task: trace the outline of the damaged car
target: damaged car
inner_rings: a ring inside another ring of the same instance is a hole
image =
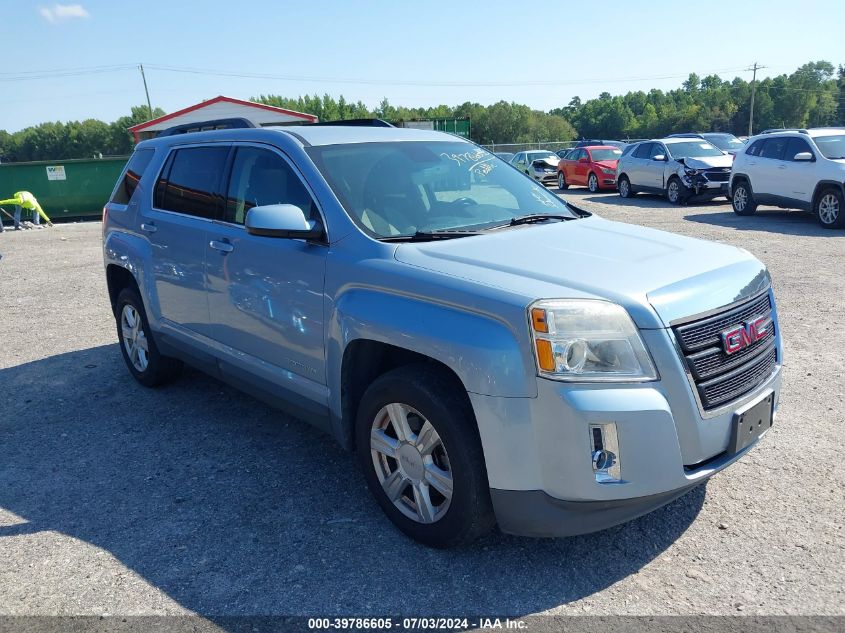
[[[557,183],[557,174],[558,164],[560,159],[557,155],[549,151],[539,150],[527,151],[517,153],[511,161],[511,164],[524,173],[543,184]]]
[[[701,198],[727,197],[733,157],[705,140],[682,137],[668,138],[641,142],[634,148],[622,156],[617,165],[617,185],[621,197],[626,198],[639,192],[663,194],[672,204],[681,204],[694,196]]]

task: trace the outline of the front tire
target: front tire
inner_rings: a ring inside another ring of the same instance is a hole
[[[753,198],[753,193],[747,181],[741,180],[733,186],[731,201],[734,213],[740,216],[748,216],[753,215],[756,211],[757,205]]]
[[[569,185],[566,181],[565,174],[562,172],[558,172],[558,190],[564,190],[568,189]]]
[[[674,176],[669,179],[667,184],[666,197],[669,202],[674,205],[679,205],[682,200],[682,184],[679,178]]]
[[[815,207],[817,217],[821,225],[825,228],[845,228],[845,202],[841,191],[833,188],[827,188],[819,194]]]
[[[588,188],[591,193],[597,193],[599,188],[598,179],[594,173],[590,173],[588,177]]]
[[[631,197],[635,193],[632,189],[630,181],[628,177],[624,175],[621,175],[618,180],[617,186],[620,197],[625,198]]]
[[[357,415],[355,432],[357,453],[368,487],[387,516],[403,533],[427,545],[442,548],[470,542],[492,529],[495,522],[477,426],[466,395],[449,375],[425,364],[416,364],[398,368],[379,377],[369,387],[362,398]]]
[[[171,381],[182,368],[182,361],[162,355],[159,351],[151,332],[142,300],[134,289],[125,288],[118,295],[115,313],[118,337],[123,358],[130,372],[137,381],[147,387],[156,387]]]

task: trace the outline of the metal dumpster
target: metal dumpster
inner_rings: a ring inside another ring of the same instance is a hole
[[[116,181],[126,163],[128,156],[97,159],[75,159],[55,161],[44,161],[0,164],[0,199],[10,197],[17,191],[29,191],[36,197],[44,210],[53,221],[69,218],[97,217],[101,215],[103,206],[107,202]]]

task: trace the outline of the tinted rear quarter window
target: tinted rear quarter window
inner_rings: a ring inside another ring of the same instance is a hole
[[[750,145],[746,151],[746,154],[754,156],[759,156],[762,147],[766,139],[762,139],[756,141]]]
[[[221,180],[229,150],[229,147],[197,147],[178,149],[169,158],[157,182],[155,196],[156,206],[162,209],[209,219],[218,217],[222,199],[221,188]]]
[[[119,204],[128,204],[138,185],[154,154],[154,149],[142,149],[135,151],[128,162],[122,177],[119,182],[112,195],[111,202]]]

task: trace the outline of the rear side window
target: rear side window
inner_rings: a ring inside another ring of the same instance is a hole
[[[318,218],[318,212],[312,198],[302,182],[285,160],[275,153],[265,149],[250,147],[240,147],[236,151],[227,193],[224,221],[242,225],[249,210],[254,207],[278,204],[291,204],[300,208],[309,219]]]
[[[765,158],[779,160],[783,159],[785,151],[786,145],[789,139],[788,137],[780,137],[778,138],[773,138],[765,139],[765,141],[760,152],[759,156]]]
[[[220,186],[229,148],[221,147],[195,147],[176,150],[168,160],[156,184],[155,199],[156,206],[162,209],[202,218],[213,219],[218,217],[221,204]]]
[[[758,140],[751,144],[748,148],[745,153],[748,155],[756,156],[760,156],[760,151],[764,144],[765,140]]]
[[[136,150],[131,157],[119,182],[110,201],[119,204],[128,204],[154,154],[154,149],[144,149],[140,150]]]

